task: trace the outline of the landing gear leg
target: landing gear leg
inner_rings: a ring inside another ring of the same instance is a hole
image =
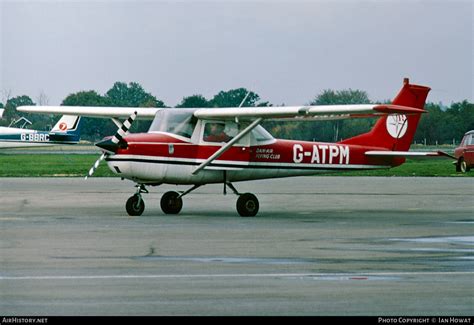
[[[145,208],[145,204],[141,194],[144,193],[148,193],[148,190],[146,189],[144,184],[138,184],[136,185],[137,189],[136,193],[127,200],[126,205],[126,209],[127,213],[131,216],[140,216],[143,212]]]
[[[229,182],[226,182],[225,185],[231,189],[233,193],[239,196],[236,205],[237,211],[241,217],[253,217],[258,213],[259,209],[259,202],[257,198],[254,194],[250,193],[239,193],[235,187]]]

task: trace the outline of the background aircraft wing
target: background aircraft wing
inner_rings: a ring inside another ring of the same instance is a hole
[[[126,107],[97,107],[75,106],[21,106],[16,109],[21,112],[45,114],[77,115],[80,116],[100,118],[128,118],[132,113],[137,112],[137,118],[142,119],[153,119],[159,108]]]
[[[254,120],[258,118],[271,119],[282,119],[297,120],[301,119],[320,120],[333,120],[337,119],[378,116],[386,114],[407,114],[424,113],[424,110],[405,106],[386,104],[359,104],[355,105],[330,105],[308,106],[265,107],[261,107],[203,108],[195,111],[194,116],[201,119],[237,119]]]

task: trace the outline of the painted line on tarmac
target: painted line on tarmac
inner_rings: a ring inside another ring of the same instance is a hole
[[[330,277],[335,279],[342,278],[354,279],[376,277],[399,276],[425,276],[448,275],[452,276],[459,275],[474,275],[474,271],[467,271],[465,272],[388,272],[366,273],[295,273],[243,274],[178,274],[134,275],[51,275],[29,276],[0,276],[0,281],[9,280],[91,280],[136,279],[174,279],[225,278],[290,278],[299,277],[326,278]]]

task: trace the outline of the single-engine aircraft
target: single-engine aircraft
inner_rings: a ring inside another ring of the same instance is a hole
[[[0,149],[13,148],[38,147],[65,144],[77,144],[80,139],[80,116],[75,116],[63,115],[50,131],[39,131],[25,128],[26,124],[31,123],[26,119],[15,121],[18,122],[24,122],[20,127],[16,127],[12,124],[8,127],[0,127]],[[1,118],[4,110],[0,108],[0,118]]]
[[[112,171],[123,178],[136,182],[137,191],[126,201],[126,209],[129,215],[136,216],[143,214],[145,204],[141,194],[149,192],[146,187],[167,184],[192,185],[184,192],[171,191],[164,193],[160,202],[161,208],[165,214],[177,214],[182,210],[184,196],[206,184],[222,183],[225,195],[227,187],[238,196],[236,207],[239,214],[244,217],[255,216],[259,209],[259,201],[253,193],[239,193],[232,183],[242,181],[316,174],[320,172],[378,169],[395,167],[404,163],[406,157],[449,156],[442,152],[408,152],[416,130],[430,88],[412,84],[406,78],[400,92],[390,104],[333,105],[315,106],[204,108],[195,109],[102,107],[28,106],[19,107],[18,111],[51,114],[73,114],[92,117],[112,118],[119,128],[116,134],[95,144],[104,151],[87,174],[91,177],[101,161],[105,160]],[[369,132],[334,143],[299,141],[275,139],[259,124],[265,120],[329,120],[378,116],[378,120]],[[131,124],[136,119],[154,119],[147,133],[127,134]],[[117,119],[129,117],[122,123]]]

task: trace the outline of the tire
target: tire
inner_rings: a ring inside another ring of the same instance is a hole
[[[455,165],[456,171],[457,172],[461,172],[461,168],[460,163],[461,157],[456,163]]]
[[[466,173],[469,169],[465,160],[461,157],[461,159],[460,157],[458,162],[459,170],[459,171],[463,173]]]
[[[250,193],[245,193],[241,195],[240,195],[237,201],[236,207],[238,212],[240,216],[245,217],[251,217],[255,216],[258,212],[259,208],[259,202],[256,196]]]
[[[178,192],[173,191],[169,191],[164,194],[161,199],[160,204],[162,211],[166,214],[177,214],[181,211],[183,204],[182,199],[177,197],[180,195]]]
[[[126,205],[126,209],[127,213],[131,216],[141,216],[145,208],[145,204],[143,199],[138,195],[135,194],[127,200]]]

